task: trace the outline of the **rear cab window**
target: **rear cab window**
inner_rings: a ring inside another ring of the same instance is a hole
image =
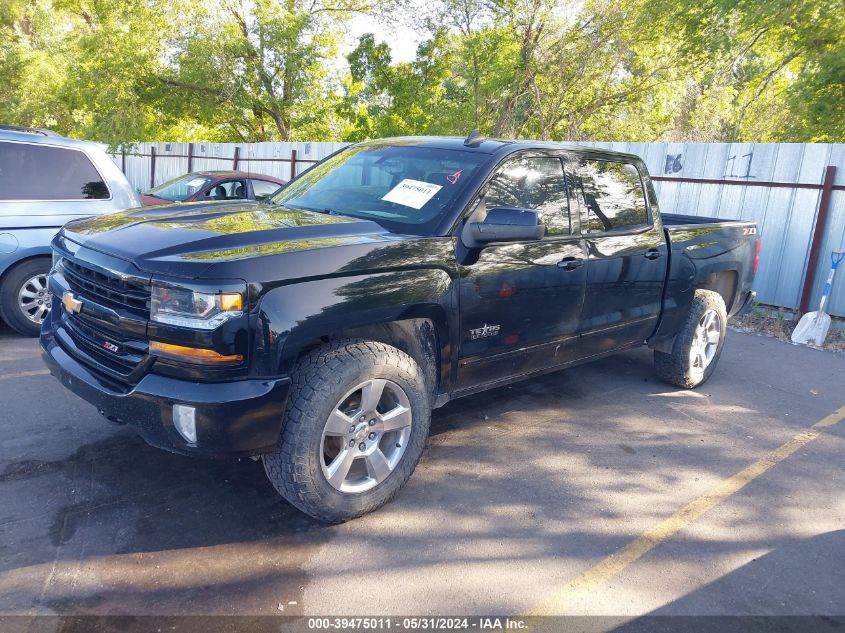
[[[64,147],[7,141],[0,141],[0,201],[43,201],[98,200],[110,199],[111,195],[107,185],[86,154],[80,150]]]
[[[581,209],[581,223],[583,232],[590,234],[610,232],[631,232],[649,228],[651,224],[642,181],[636,167],[630,163],[599,159],[581,158],[570,163],[572,171],[571,183],[574,190],[574,197],[578,202]]]

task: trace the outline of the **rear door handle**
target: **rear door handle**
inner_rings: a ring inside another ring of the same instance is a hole
[[[583,265],[584,260],[571,257],[567,257],[560,261],[557,265],[560,268],[567,271],[575,270]]]
[[[646,251],[644,255],[646,259],[653,260],[658,259],[661,255],[660,250],[653,248]]]

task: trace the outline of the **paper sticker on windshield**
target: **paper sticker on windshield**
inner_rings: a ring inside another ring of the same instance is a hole
[[[443,186],[410,179],[404,179],[395,187],[382,197],[382,200],[410,207],[416,209],[421,209]]]
[[[206,182],[206,179],[203,177],[198,177],[200,178],[195,178],[187,182],[186,185],[188,187],[193,187],[195,188],[200,186]]]

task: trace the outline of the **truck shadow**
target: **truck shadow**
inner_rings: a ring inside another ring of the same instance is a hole
[[[629,399],[613,393],[658,396],[672,390],[652,379],[649,353],[640,351],[596,363],[575,376],[570,372],[555,373],[453,402],[434,413],[429,446],[416,473],[402,494],[384,510],[344,526],[326,526],[307,517],[281,499],[266,478],[261,464],[250,460],[215,461],[183,457],[149,447],[130,429],[108,427],[95,415],[76,424],[103,424],[101,437],[60,461],[11,461],[0,474],[0,501],[23,508],[30,502],[33,518],[9,522],[0,539],[0,596],[0,609],[44,608],[53,612],[276,613],[277,605],[292,614],[301,608],[304,588],[310,581],[308,564],[322,546],[353,534],[369,541],[374,555],[367,560],[343,562],[355,570],[408,569],[446,561],[472,563],[567,557],[577,559],[601,557],[624,545],[631,536],[624,531],[601,530],[603,521],[625,521],[625,508],[604,507],[593,491],[598,484],[610,493],[637,494],[649,500],[649,512],[659,519],[677,510],[677,501],[665,493],[697,467],[705,476],[715,463],[728,472],[747,464],[748,455],[714,443],[696,446],[700,457],[694,467],[674,436],[644,433],[632,420],[639,415],[621,404],[608,416],[593,420],[595,408],[604,401]],[[476,539],[493,539],[513,545],[500,555],[462,553],[452,547]],[[367,529],[389,522],[404,526],[387,539],[368,536]],[[426,517],[440,515],[436,548],[420,546],[433,540]],[[54,580],[46,598],[40,598],[48,573]],[[595,399],[595,383],[604,382],[603,400]],[[93,565],[97,582],[80,580]],[[456,526],[474,520],[470,532]],[[678,427],[680,435],[693,435],[689,428]],[[594,480],[596,471],[604,474],[601,483]],[[46,408],[32,415],[51,415]],[[65,571],[53,575],[51,565]]]

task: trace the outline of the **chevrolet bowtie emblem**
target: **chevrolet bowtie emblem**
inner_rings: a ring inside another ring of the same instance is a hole
[[[78,313],[82,311],[83,302],[75,297],[71,292],[65,292],[62,296],[62,303],[65,309],[69,313]]]

